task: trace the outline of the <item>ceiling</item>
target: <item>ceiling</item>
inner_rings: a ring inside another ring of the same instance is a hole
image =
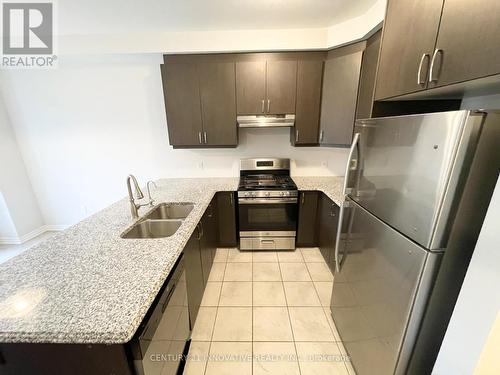
[[[107,34],[198,31],[219,30],[287,29],[318,28],[325,28],[364,14],[378,0],[120,0],[85,0],[66,0],[57,2],[57,17],[58,33],[66,35],[83,34]]]

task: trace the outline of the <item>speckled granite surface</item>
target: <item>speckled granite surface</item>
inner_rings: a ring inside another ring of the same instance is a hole
[[[232,191],[237,189],[238,178],[198,178],[194,179],[166,179],[158,181],[158,188],[152,192],[156,202],[195,202],[194,209],[173,236],[162,239],[121,239],[119,235],[133,224],[129,211],[128,199],[123,199],[42,243],[0,265],[0,342],[93,343],[125,343],[131,339],[212,198],[217,191]],[[292,177],[300,190],[321,190],[337,203],[340,203],[343,177]],[[141,208],[140,216],[147,214],[148,208]]]
[[[292,176],[299,190],[316,190],[321,191],[327,195],[330,199],[340,206],[343,199],[342,194],[342,190],[344,179],[343,177],[331,177],[327,176],[323,177],[302,177]]]

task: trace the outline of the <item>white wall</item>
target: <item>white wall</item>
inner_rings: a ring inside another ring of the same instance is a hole
[[[473,373],[496,317],[500,310],[500,295],[499,291],[500,281],[500,252],[498,231],[500,220],[500,178],[494,193],[470,264],[459,296],[445,336],[433,371],[433,375],[467,375]]]
[[[1,71],[2,89],[30,177],[34,186],[45,221],[50,225],[65,225],[70,224],[126,195],[125,177],[132,172],[144,183],[149,179],[172,176],[236,176],[238,172],[238,160],[242,157],[267,156],[289,157],[294,160],[292,173],[296,175],[342,175],[347,154],[346,149],[316,148],[294,148],[290,146],[288,129],[241,130],[238,149],[173,150],[168,142],[165,113],[159,68],[161,54],[140,54],[136,55],[63,56],[59,62],[59,68],[52,70]]]
[[[42,226],[43,222],[39,208],[18,145],[2,96],[0,94],[0,194],[4,198],[0,197],[0,224],[2,227],[0,230],[0,237],[22,237],[32,232]]]
[[[3,242],[10,242],[17,239],[18,235],[16,229],[12,220],[8,209],[2,193],[0,192],[0,244]]]

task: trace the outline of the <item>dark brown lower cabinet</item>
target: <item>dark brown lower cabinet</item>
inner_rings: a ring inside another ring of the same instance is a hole
[[[200,248],[200,239],[201,235],[199,225],[188,241],[184,249],[184,253],[186,278],[189,312],[191,327],[191,329],[194,325],[201,302],[204,291],[205,284],[204,282],[202,260]]]
[[[320,195],[318,207],[318,245],[325,260],[333,271],[335,259],[334,253],[338,219],[339,207],[330,199],[324,194]]]
[[[33,374],[46,375],[56,374],[67,375],[86,375],[90,374],[103,375],[111,374],[120,375],[132,375],[124,345],[85,344],[14,343],[0,344],[0,375],[29,375]]]
[[[204,214],[199,224],[200,240],[200,253],[202,265],[203,276],[204,284],[206,285],[213,262],[213,261],[217,247],[218,235],[218,230],[216,198],[214,197]]]
[[[236,212],[236,201],[235,192],[218,192],[216,196],[217,200],[217,208],[218,224],[219,228],[218,233],[218,245],[222,247],[233,247],[237,246],[237,235]]]
[[[303,247],[312,246],[317,246],[317,219],[318,201],[320,193],[316,191],[301,191],[299,195],[299,200],[297,238],[297,246]]]

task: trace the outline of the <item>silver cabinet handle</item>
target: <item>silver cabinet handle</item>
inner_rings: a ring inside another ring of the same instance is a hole
[[[322,142],[324,137],[324,132],[322,129],[320,132],[320,137],[319,141]]]
[[[261,103],[262,101],[261,112],[264,113],[265,109],[265,100],[263,99],[262,99]]]
[[[334,211],[334,209],[336,206],[335,202],[334,204],[333,202],[331,205],[330,215],[331,217],[335,217],[336,215]]]
[[[350,172],[351,161],[354,153],[354,151],[358,144],[360,136],[360,133],[355,133],[353,140],[353,142],[350,149],[347,161],[347,163],[345,171],[344,181],[342,193],[344,197],[347,195],[347,186],[349,178]]]
[[[434,78],[433,76],[435,59],[438,53],[443,52],[443,50],[441,49],[436,49],[433,54],[430,66],[429,73],[429,82],[433,82],[438,80],[438,78]]]
[[[207,133],[205,130],[204,135],[204,142],[206,145],[207,141]]]
[[[233,206],[233,201],[234,203],[233,198],[233,194],[231,193],[229,193],[230,197],[230,205]]]
[[[198,133],[199,143],[202,144],[202,136],[201,132]]]
[[[267,243],[272,244],[276,242],[273,240],[261,240],[262,245],[263,244]]]
[[[271,102],[269,98],[267,101],[267,113],[271,112],[270,111],[270,102]]]
[[[303,205],[305,201],[305,193],[301,193],[301,204]]]
[[[424,53],[421,58],[418,69],[417,78],[417,83],[418,85],[422,85],[425,84],[426,80],[425,78],[422,82],[421,78],[421,74],[423,63],[426,58],[430,58],[430,55],[426,53]]]
[[[198,223],[197,227],[198,231],[198,235],[197,239],[199,240],[201,239],[203,234],[202,231],[201,227],[201,223],[202,222]]]
[[[299,140],[299,131],[297,128],[296,133],[295,141],[298,142]]]

